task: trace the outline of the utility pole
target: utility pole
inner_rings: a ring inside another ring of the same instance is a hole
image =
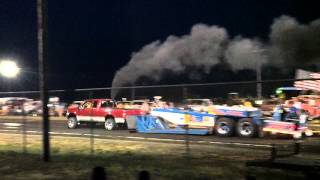
[[[135,90],[135,85],[133,82],[131,89],[130,93],[131,91],[131,100],[134,100],[135,98],[136,93]]]
[[[256,83],[257,87],[256,86],[257,90],[257,98],[260,99],[262,98],[262,86],[261,82],[262,78],[261,77],[261,62],[262,61],[258,60],[256,62],[256,77],[257,85]]]
[[[261,62],[264,57],[263,53],[265,52],[265,49],[262,49],[258,50],[254,50],[253,53],[257,53],[256,62],[256,79],[257,83],[256,84],[257,98],[260,99],[262,98],[262,83],[261,85],[262,77],[261,66]]]
[[[47,107],[48,101],[47,76],[46,77],[47,70],[47,62],[46,64],[47,58],[47,37],[48,33],[47,24],[47,0],[37,0],[37,29],[38,35],[37,33],[38,45],[38,54],[39,76],[40,95],[42,103],[42,108],[43,130],[43,159],[45,162],[49,162],[50,158],[50,152],[49,131],[49,126],[48,105]]]

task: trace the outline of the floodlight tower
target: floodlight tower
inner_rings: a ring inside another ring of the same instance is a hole
[[[0,60],[0,74],[5,77],[10,78],[14,78],[19,74],[20,70],[20,69],[16,63],[17,62],[15,62],[11,60],[6,59],[4,60]]]

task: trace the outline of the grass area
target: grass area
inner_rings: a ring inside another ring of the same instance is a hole
[[[41,150],[41,136],[35,135],[28,135],[27,153],[22,153],[22,135],[0,133],[0,173],[1,179],[85,179],[89,179],[93,167],[98,166],[105,167],[109,179],[136,179],[138,173],[142,170],[150,171],[152,179],[243,179],[248,172],[254,171],[254,175],[260,179],[270,179],[272,174],[272,179],[303,179],[303,173],[259,168],[252,169],[245,166],[245,162],[249,160],[265,159],[269,157],[269,152],[261,149],[254,149],[220,146],[222,145],[191,145],[189,154],[186,156],[186,149],[184,144],[176,144],[152,142],[142,142],[99,139],[94,139],[94,154],[92,155],[90,149],[90,142],[88,138],[67,137],[51,136],[51,142],[52,158],[51,162],[47,163],[42,162],[40,154]]]

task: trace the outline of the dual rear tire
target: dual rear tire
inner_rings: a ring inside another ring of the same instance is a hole
[[[235,122],[235,120],[228,118],[223,117],[218,119],[215,126],[215,133],[219,136],[228,137],[232,136],[236,133],[238,136],[243,137],[254,137],[257,135],[258,129],[257,125],[255,124],[251,118],[243,118],[238,120],[238,122]]]
[[[237,132],[238,136],[245,137],[256,137],[258,134],[258,127],[253,121],[251,118],[243,118],[239,120],[237,124]]]
[[[215,131],[218,136],[227,137],[229,137],[233,135],[234,133],[235,123],[232,119],[228,118],[219,118],[216,123],[215,126]]]

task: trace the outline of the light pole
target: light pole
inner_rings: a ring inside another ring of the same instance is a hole
[[[262,81],[261,74],[261,62],[262,61],[258,60],[256,62],[256,74],[257,88],[256,86],[257,90],[257,95],[258,99],[261,99],[262,95],[262,88],[261,79]]]
[[[265,49],[260,49],[258,50],[254,50],[253,52],[258,54],[258,56],[256,58],[256,79],[257,83],[256,84],[256,88],[257,98],[260,99],[262,98],[262,82],[261,84],[262,78],[261,66],[261,62],[263,59],[263,55],[261,53],[265,52]]]

